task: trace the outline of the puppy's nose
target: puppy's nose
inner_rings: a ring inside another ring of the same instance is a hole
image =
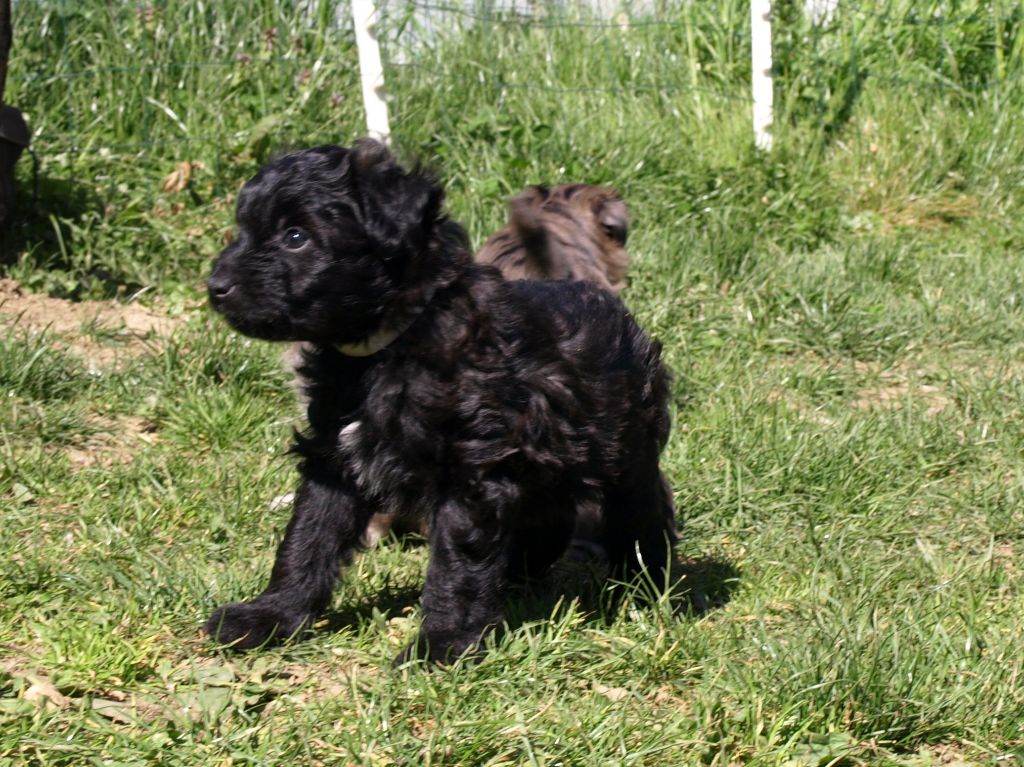
[[[224,300],[235,288],[234,284],[225,280],[214,277],[208,281],[208,292],[211,302],[216,304]]]

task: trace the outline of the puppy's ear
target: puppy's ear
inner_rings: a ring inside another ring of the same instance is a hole
[[[594,216],[606,234],[620,245],[625,245],[628,237],[628,230],[630,219],[628,210],[623,200],[615,192],[607,196],[601,196],[594,202]]]
[[[550,194],[550,190],[547,186],[541,185],[530,185],[513,197],[509,199],[509,205],[510,209],[521,208],[528,205],[539,206],[549,198]]]
[[[351,156],[354,165],[359,172],[365,172],[379,165],[394,161],[393,157],[385,144],[369,137],[357,139],[353,144],[351,150]]]
[[[419,246],[428,238],[440,216],[445,193],[432,175],[419,169],[407,171],[397,162],[386,146],[374,139],[358,139],[352,146],[352,164],[360,194],[367,231],[384,246],[385,256],[390,249],[401,249],[401,245],[411,242]]]
[[[510,224],[526,252],[527,257],[541,274],[551,274],[553,269],[553,257],[549,233],[546,227],[542,204],[549,195],[549,190],[542,186],[530,186],[518,194],[510,198],[508,202]]]
[[[542,234],[544,225],[540,203],[546,198],[546,190],[542,187],[530,186],[508,200],[509,221],[518,234],[525,242],[534,237]]]

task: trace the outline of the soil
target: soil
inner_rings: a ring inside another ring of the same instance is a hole
[[[120,303],[113,301],[71,301],[25,291],[13,280],[0,277],[0,326],[36,333],[45,332],[53,335],[65,346],[86,361],[90,368],[103,369],[153,349],[154,344],[167,337],[183,322],[185,318],[172,318],[137,303]]]
[[[142,355],[158,353],[171,334],[185,322],[186,315],[171,317],[135,302],[97,301],[76,302],[22,290],[16,281],[0,277],[0,326],[8,338],[35,333],[45,333],[54,346],[80,358],[92,373],[114,372],[121,366]],[[88,434],[79,442],[52,448],[66,454],[72,467],[79,469],[97,466],[104,468],[132,461],[144,443],[153,443],[159,439],[155,425],[143,417],[100,413],[90,413]]]

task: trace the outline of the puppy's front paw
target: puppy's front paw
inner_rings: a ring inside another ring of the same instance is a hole
[[[249,603],[233,603],[218,608],[204,625],[204,629],[218,644],[230,646],[234,649],[250,649],[260,647],[271,642],[283,641],[293,636],[311,624],[311,616],[304,613],[292,614],[282,610],[280,606],[267,604],[257,600]]]

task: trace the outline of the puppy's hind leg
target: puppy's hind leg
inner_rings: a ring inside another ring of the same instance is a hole
[[[663,474],[656,470],[643,482],[638,482],[627,488],[612,488],[606,493],[604,542],[611,567],[610,577],[627,581],[644,571],[655,586],[665,586],[672,547],[678,539],[675,522],[671,489]]]
[[[256,648],[272,640],[283,640],[305,629],[328,605],[337,578],[340,560],[348,560],[359,546],[370,516],[365,504],[338,483],[329,470],[310,471],[308,467],[296,497],[294,512],[277,552],[269,584],[262,594],[248,602],[229,604],[216,609],[204,626],[205,631],[218,642],[239,649]]]
[[[422,598],[422,623],[420,635],[395,661],[399,663],[415,658],[438,662],[452,661],[465,652],[475,649],[486,632],[502,620],[501,601],[509,559],[509,545],[499,526],[501,511],[479,513],[478,499],[472,504],[450,500],[442,505],[435,518],[430,540],[431,556]]]

